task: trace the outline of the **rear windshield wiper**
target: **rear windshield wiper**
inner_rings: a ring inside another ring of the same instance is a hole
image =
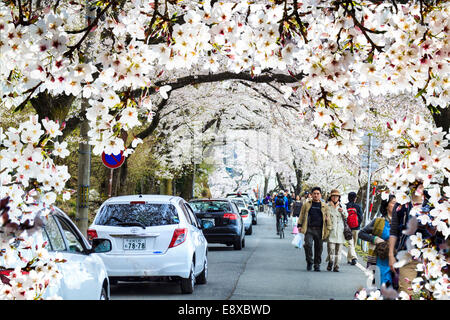
[[[122,220],[114,216],[110,216],[105,223],[105,225],[111,221],[111,220],[115,220],[121,223],[123,222]]]
[[[143,228],[144,229],[146,229],[146,226],[143,224],[139,222],[121,222],[117,225],[124,226],[139,226]]]

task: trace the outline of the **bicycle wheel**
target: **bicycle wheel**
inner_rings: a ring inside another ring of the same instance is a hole
[[[279,233],[280,239],[284,238],[284,225],[282,219],[280,219],[279,222],[279,230],[280,228]]]

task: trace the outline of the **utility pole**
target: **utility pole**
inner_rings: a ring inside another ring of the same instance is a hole
[[[192,150],[192,155],[191,153],[192,159],[193,168],[192,183],[192,199],[194,199],[195,195],[195,185],[196,167],[195,158],[195,154],[194,150],[195,144],[194,138],[195,138],[194,132],[192,132],[192,146],[191,144]]]
[[[371,165],[372,143],[372,134],[369,134],[369,141],[368,160],[368,177],[366,195],[366,204],[365,217],[365,221],[364,225],[368,225],[370,217],[369,216],[369,210],[370,194],[371,174],[371,169],[372,163]]]
[[[79,155],[78,160],[78,179],[77,202],[77,212],[76,223],[80,231],[86,236],[88,227],[89,199],[90,177],[91,153],[91,148],[88,142],[89,136],[88,138],[89,125],[88,120],[85,115],[85,112],[89,105],[87,99],[83,97],[81,104],[81,114],[83,117],[80,127],[80,136],[81,140],[78,151]],[[91,7],[88,0],[86,0],[86,22],[88,26],[95,17],[95,9]],[[89,42],[90,34],[86,40],[86,62],[88,62],[88,54],[87,50],[90,46],[90,40]]]

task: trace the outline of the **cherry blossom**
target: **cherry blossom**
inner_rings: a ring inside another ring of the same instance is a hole
[[[295,114],[301,114],[303,123],[308,122],[314,126],[307,144],[333,156],[356,156],[361,145],[361,133],[367,124],[366,115],[371,111],[362,101],[372,95],[405,94],[422,99],[424,106],[448,108],[449,94],[448,70],[449,50],[448,37],[450,4],[446,2],[413,2],[401,4],[394,2],[337,2],[330,6],[327,0],[310,0],[290,3],[204,2],[162,3],[135,0],[127,2],[118,11],[117,2],[98,3],[97,17],[90,17],[87,27],[82,7],[75,2],[60,1],[56,7],[36,8],[33,17],[13,2],[0,4],[0,65],[1,88],[0,105],[3,110],[20,110],[40,94],[73,96],[90,100],[85,114],[90,123],[89,140],[95,154],[118,153],[126,148],[120,133],[138,127],[143,119],[152,120],[154,113],[152,100],[169,100],[180,85],[177,80],[191,75],[195,78],[207,73],[230,72],[236,75],[249,74],[252,78],[278,72],[291,76],[292,83],[283,83],[283,99],[297,100]],[[60,140],[62,125],[55,121],[33,117],[14,128],[9,128],[0,135],[1,188],[0,198],[10,197],[9,210],[12,221],[24,224],[22,212],[36,212],[29,199],[38,198],[50,205],[57,194],[64,192],[64,185],[68,178],[67,169],[54,164],[53,157],[67,157],[67,147]],[[416,181],[422,181],[426,189],[434,190],[431,200],[434,207],[430,212],[413,212],[421,223],[430,223],[448,238],[448,200],[439,199],[438,189],[444,179],[450,177],[449,133],[437,128],[420,116],[398,118],[389,122],[387,135],[392,142],[385,142],[383,154],[390,162],[383,175],[387,189],[402,203],[409,201],[409,185]],[[436,258],[426,262],[430,270],[427,290],[433,291],[432,297],[445,297],[443,277],[439,272],[441,264]],[[20,282],[14,282],[15,286],[1,290],[5,297],[31,297],[17,289]],[[290,128],[299,124],[280,113],[282,121]],[[138,139],[125,151],[128,156],[138,145]],[[378,299],[376,291],[365,298]],[[194,127],[195,119],[188,119],[189,127]],[[446,186],[442,191],[448,196],[450,192]],[[207,133],[204,140],[213,140]]]

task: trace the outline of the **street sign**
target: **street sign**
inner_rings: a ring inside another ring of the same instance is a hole
[[[106,167],[111,169],[115,169],[121,166],[123,163],[125,159],[125,158],[123,155],[123,151],[121,151],[120,154],[106,154],[104,151],[102,154],[102,159],[103,163]]]

